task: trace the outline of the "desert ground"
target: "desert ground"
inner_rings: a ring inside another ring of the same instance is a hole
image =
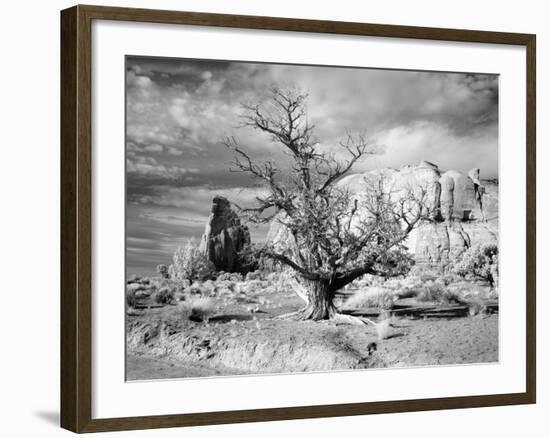
[[[372,279],[358,280],[336,297],[335,304],[344,313],[361,317],[367,322],[362,325],[351,325],[330,321],[296,321],[278,318],[304,306],[304,302],[296,295],[282,273],[275,272],[264,274],[253,273],[243,278],[240,274],[223,274],[216,279],[181,285],[160,277],[135,277],[127,281],[133,297],[127,308],[127,347],[126,380],[174,378],[190,378],[247,374],[310,372],[376,368],[428,366],[498,362],[498,297],[485,285],[474,282],[460,282],[444,285],[441,280],[422,276],[387,282],[381,287]]]

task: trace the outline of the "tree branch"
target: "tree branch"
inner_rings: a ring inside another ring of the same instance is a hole
[[[309,280],[314,281],[324,279],[319,273],[311,272],[296,263],[288,257],[282,254],[276,253],[268,250],[264,250],[260,252],[265,256],[272,259],[280,262],[290,267],[299,273],[303,277]]]

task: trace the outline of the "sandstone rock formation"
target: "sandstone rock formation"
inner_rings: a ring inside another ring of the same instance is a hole
[[[287,227],[284,224],[285,218],[287,217],[285,212],[280,211],[271,222],[268,233],[266,237],[266,242],[272,244],[275,250],[279,253],[291,256],[293,256],[293,252],[296,251],[296,241],[294,237]]]
[[[480,243],[496,242],[498,238],[498,180],[480,180],[480,169],[473,169],[466,175],[455,170],[441,171],[435,164],[422,160],[418,165],[406,165],[400,169],[379,169],[359,174],[349,175],[338,182],[339,186],[348,188],[361,205],[361,197],[369,185],[383,181],[383,187],[397,199],[407,190],[417,191],[422,189],[426,195],[426,202],[431,214],[431,220],[421,223],[410,235],[406,243],[418,264],[443,265],[453,259],[468,247]],[[291,240],[280,221],[274,220],[268,235],[268,242],[278,245],[288,245]],[[365,212],[358,211],[357,223],[365,218]]]
[[[241,269],[239,257],[239,253],[250,244],[250,234],[247,226],[242,224],[238,216],[231,208],[229,201],[225,198],[220,196],[213,197],[211,212],[207,222],[203,236],[202,236],[199,249],[203,252],[214,265],[218,271],[233,272],[237,272]]]
[[[498,241],[498,183],[494,181],[481,181],[479,177],[480,169],[473,169],[466,175],[453,169],[442,173],[439,182],[441,189],[440,203],[441,221],[429,222],[422,223],[412,234],[409,240],[410,249],[414,253],[417,263],[422,264],[443,265],[455,258],[467,248],[473,245]]]

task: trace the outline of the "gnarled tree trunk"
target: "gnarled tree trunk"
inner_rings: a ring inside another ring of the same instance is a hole
[[[306,306],[301,310],[278,316],[277,318],[282,319],[311,320],[315,321],[324,320],[330,320],[343,324],[364,325],[368,323],[376,325],[372,320],[362,317],[357,317],[340,313],[334,305],[333,301],[337,287],[328,281],[316,281],[302,279],[294,285],[294,289],[299,289],[299,296],[306,300]]]
[[[333,303],[334,293],[328,281],[321,281],[301,280],[300,283],[304,285],[307,291],[308,299],[308,303],[304,309],[300,313],[299,318],[305,320],[315,320],[313,321],[331,319],[337,312],[337,311]]]

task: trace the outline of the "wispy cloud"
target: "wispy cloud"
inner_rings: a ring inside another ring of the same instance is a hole
[[[154,194],[145,195],[141,197],[134,199],[135,203],[147,206],[174,207],[180,209],[183,215],[193,212],[201,212],[204,219],[209,214],[212,201],[215,196],[221,196],[225,197],[234,204],[242,208],[253,205],[257,196],[265,196],[267,192],[264,188],[244,187],[231,187],[233,188],[204,186],[185,187],[157,186]]]
[[[199,169],[195,168],[187,168],[175,166],[168,166],[158,163],[156,159],[150,156],[134,156],[126,160],[126,171],[128,175],[132,175],[136,174],[143,177],[155,177],[167,180],[176,180],[191,174],[195,174],[199,172]]]

